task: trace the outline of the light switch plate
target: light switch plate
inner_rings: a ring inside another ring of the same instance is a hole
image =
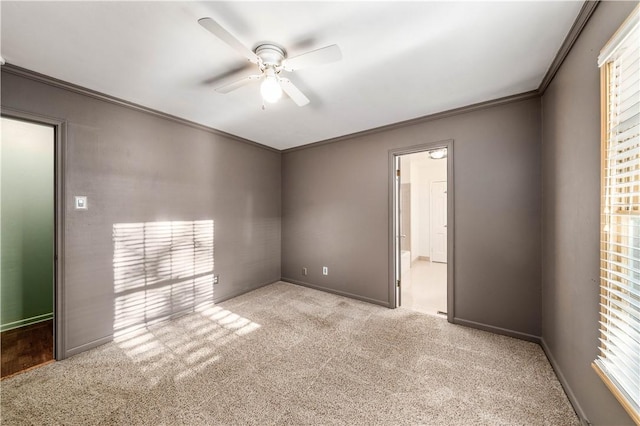
[[[78,210],[87,210],[88,208],[87,201],[87,197],[85,196],[75,196],[75,209]]]

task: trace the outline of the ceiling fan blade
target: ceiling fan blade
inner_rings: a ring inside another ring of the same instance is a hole
[[[285,59],[282,68],[288,71],[292,71],[308,67],[337,61],[343,57],[339,46],[334,44],[305,53],[291,58]]]
[[[216,22],[212,18],[206,17],[198,20],[199,24],[221,40],[245,57],[250,61],[254,63],[259,63],[260,59],[257,55],[243,44],[234,36]]]
[[[236,81],[226,84],[215,89],[215,91],[224,94],[228,93],[252,82],[260,80],[262,77],[262,75],[251,75]]]
[[[279,82],[283,90],[297,105],[302,107],[306,105],[310,102],[308,98],[288,79],[284,78],[280,78]]]
[[[203,85],[217,87],[221,85],[226,84],[226,82],[233,81],[248,75],[250,72],[256,72],[255,65],[247,61],[246,63],[243,62],[239,67],[235,67],[217,75],[213,76],[204,79],[199,82]]]

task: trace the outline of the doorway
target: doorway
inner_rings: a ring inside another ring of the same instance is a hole
[[[453,197],[451,196],[453,187],[453,141],[443,141],[390,152],[391,174],[392,178],[390,203],[391,217],[391,246],[390,250],[393,268],[393,278],[391,282],[393,307],[401,307],[453,320]]]
[[[0,224],[1,229],[0,274],[0,343],[1,377],[4,378],[52,361],[55,357],[54,333],[55,329],[57,228],[56,136],[60,134],[60,126],[5,116],[3,111],[0,124]]]

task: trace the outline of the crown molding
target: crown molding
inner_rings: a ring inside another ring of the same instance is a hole
[[[159,111],[131,102],[58,79],[8,63],[1,66],[1,71],[26,78],[58,88],[80,94],[88,97],[142,112],[174,122],[230,139],[273,152],[279,153],[280,150],[213,128],[163,112]]]
[[[287,153],[319,146],[395,129],[402,127],[453,116],[492,107],[542,96],[558,71],[601,0],[586,0],[583,5],[567,35],[539,86],[536,90],[479,103],[400,122],[342,136],[286,149],[281,152]]]
[[[540,97],[538,91],[534,90],[518,94],[495,99],[445,111],[419,117],[378,127],[333,138],[286,149],[281,152],[288,153],[304,149],[313,148],[319,146],[370,135],[409,126],[472,112],[512,103]]]
[[[423,116],[337,137],[281,150],[274,148],[228,133],[169,114],[73,84],[7,63],[1,66],[2,71],[17,75],[56,87],[153,115],[194,128],[267,150],[272,152],[287,153],[383,132],[444,118],[538,97],[542,96],[553,79],[601,0],[586,0],[583,5],[565,39],[540,84],[537,90],[530,91]]]
[[[600,0],[591,1],[586,0],[583,5],[567,35],[545,75],[540,85],[537,90],[541,95],[543,95],[558,71],[574,45],[588,21],[599,4]]]

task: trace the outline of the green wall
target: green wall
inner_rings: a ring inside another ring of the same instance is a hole
[[[52,127],[3,118],[1,122],[0,179],[1,264],[0,283],[0,330],[5,330],[51,318],[53,314],[54,271],[54,135]]]

